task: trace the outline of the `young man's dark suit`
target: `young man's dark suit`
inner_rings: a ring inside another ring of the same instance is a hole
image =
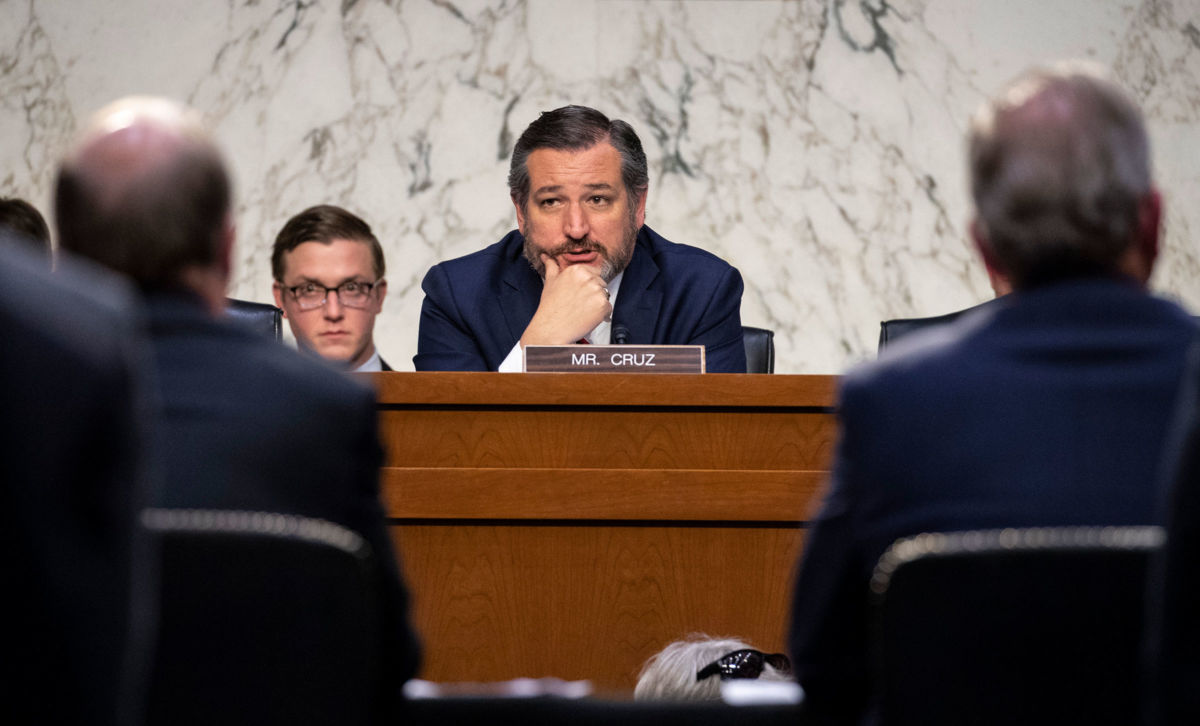
[[[54,275],[47,270],[46,255],[0,231],[0,325],[6,340],[0,348],[0,504],[6,518],[1,538],[6,564],[5,611],[8,617],[2,651],[6,664],[2,692],[8,723],[98,724],[137,723],[153,614],[154,566],[135,518],[150,496],[151,480],[143,463],[148,411],[147,351],[140,328],[140,314],[132,293],[112,277],[62,259]]]
[[[365,537],[383,571],[389,682],[397,686],[417,672],[417,643],[408,624],[408,599],[398,573],[379,498],[378,473],[382,455],[377,439],[374,393],[350,377],[272,341],[210,316],[198,297],[180,292],[147,295],[146,302],[163,409],[158,429],[164,482],[157,505],[174,508],[210,508],[272,511],[325,519],[345,526]]]
[[[611,320],[628,328],[630,344],[705,344],[708,372],[746,372],[740,315],[743,282],[737,270],[705,250],[669,242],[644,225],[638,234],[633,257],[622,278]],[[515,230],[485,250],[436,265],[427,274],[422,285],[426,295],[422,308],[417,355],[413,360],[417,370],[496,370],[515,346],[538,308],[543,284],[522,253],[525,238]]]
[[[1067,281],[1009,295],[954,323],[910,336],[884,351],[879,360],[852,371],[843,379],[840,400],[841,431],[828,498],[806,541],[804,559],[796,585],[790,643],[797,674],[814,708],[851,724],[866,706],[869,684],[865,610],[870,572],[882,552],[896,539],[921,532],[1050,525],[1142,525],[1156,523],[1156,490],[1162,453],[1187,350],[1196,328],[1191,318],[1177,306],[1148,295],[1129,280],[1096,278]]]

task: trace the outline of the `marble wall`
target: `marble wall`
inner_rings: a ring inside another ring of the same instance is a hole
[[[207,115],[236,173],[240,238],[233,296],[270,300],[269,247],[276,231],[291,214],[312,203],[333,202],[356,210],[374,226],[388,253],[390,292],[376,331],[381,352],[396,368],[411,370],[423,275],[431,264],[491,244],[515,224],[504,181],[512,141],[540,111],[568,103],[589,104],[633,124],[647,148],[652,170],[647,222],[666,237],[704,247],[730,260],[746,276],[743,322],[777,330],[779,373],[832,373],[873,354],[881,318],[944,313],[983,300],[991,293],[964,233],[968,213],[962,143],[967,118],[981,99],[1028,65],[1064,57],[1088,58],[1109,66],[1147,109],[1167,211],[1165,250],[1154,281],[1156,289],[1200,310],[1200,133],[1200,2],[1192,0],[399,0],[0,0],[0,194],[24,196],[48,210],[54,164],[83,118],[108,100],[130,93],[164,94],[186,101]]]

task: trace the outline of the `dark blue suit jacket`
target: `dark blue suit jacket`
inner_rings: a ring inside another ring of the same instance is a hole
[[[880,359],[846,375],[840,397],[841,433],[827,499],[810,533],[796,584],[790,645],[797,673],[813,709],[849,724],[864,712],[870,692],[866,606],[870,572],[880,555],[896,539],[922,532],[1022,526],[1142,525],[1156,522],[1156,486],[1164,444],[1194,325],[1186,312],[1121,280],[1093,279],[1064,282],[1007,296],[952,324],[912,335],[885,350]]]
[[[0,230],[0,326],[6,338],[0,349],[0,505],[5,517],[0,540],[6,566],[4,659],[8,662],[2,688],[7,723],[139,724],[157,583],[147,536],[136,526],[137,513],[147,505],[153,481],[143,464],[148,417],[148,356],[141,330],[140,310],[131,291],[112,275],[79,266],[64,253],[52,275],[47,256]]]
[[[1192,349],[1165,464],[1163,511],[1167,526],[1167,541],[1153,566],[1150,578],[1146,634],[1147,668],[1144,679],[1145,725],[1150,726],[1183,726],[1200,722],[1200,625],[1196,616],[1200,609],[1200,582],[1196,576],[1200,568],[1200,341],[1199,337]]]
[[[373,392],[341,372],[232,323],[213,319],[201,306],[199,299],[181,293],[149,295],[146,302],[163,411],[157,430],[163,480],[157,503],[161,507],[227,509],[279,512],[329,520],[354,530],[368,542],[381,570],[385,639],[385,670],[398,695],[401,683],[415,674],[418,663],[417,643],[408,621],[408,598],[398,571],[379,496],[378,471],[383,455],[377,439],[377,417]]]
[[[413,361],[417,370],[495,371],[515,346],[536,311],[544,284],[522,255],[524,237],[515,230],[495,244],[475,253],[433,266],[422,283],[426,295],[421,312],[418,352]],[[746,366],[740,318],[740,305],[743,285],[739,272],[718,257],[700,249],[670,242],[643,226],[637,237],[634,255],[622,278],[612,321],[628,328],[630,344],[705,344],[708,372],[745,372]]]

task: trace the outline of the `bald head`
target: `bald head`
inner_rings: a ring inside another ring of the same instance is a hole
[[[194,112],[165,99],[134,97],[112,103],[92,116],[64,161],[57,180],[55,214],[62,247],[132,277],[144,290],[183,288],[197,270],[228,276],[228,260],[223,250],[228,232],[231,187],[220,155]]]
[[[969,141],[972,192],[976,207],[975,233],[988,262],[1020,288],[1073,276],[1126,272],[1136,277],[1148,276],[1156,250],[1158,210],[1150,173],[1148,140],[1139,109],[1119,87],[1085,66],[1068,65],[1033,72],[1018,79],[981,109],[972,122]],[[1131,269],[1131,254],[1139,259]]]

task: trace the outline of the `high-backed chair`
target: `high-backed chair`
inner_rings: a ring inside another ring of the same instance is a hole
[[[282,340],[282,310],[274,305],[227,298],[226,313],[227,317],[265,336],[278,341]]]
[[[893,343],[898,339],[913,332],[934,326],[946,324],[952,322],[962,315],[967,310],[963,310],[938,316],[919,318],[909,318],[888,320],[880,322],[880,333],[878,345],[878,351],[882,351],[886,346]]]
[[[879,561],[871,583],[877,652],[876,703],[880,724],[962,725],[1135,724],[1139,713],[1139,659],[1148,558],[1164,541],[1163,529],[1155,527],[1013,529],[922,535],[897,542]]]
[[[963,316],[989,307],[1004,299],[1000,297],[985,301],[977,305],[961,310],[937,316],[918,318],[895,319],[881,322],[878,348],[880,352],[887,346],[893,344],[900,338],[917,331],[947,324],[953,322]]]
[[[152,724],[378,724],[386,709],[386,686],[398,689],[400,684],[382,684],[378,601],[369,548],[356,533],[329,522],[287,515],[232,511],[150,509],[143,513],[143,522],[161,544],[160,633],[151,681],[146,720]]]
[[[773,373],[775,361],[774,334],[772,330],[747,326],[743,326],[743,337],[746,356],[748,373]]]

